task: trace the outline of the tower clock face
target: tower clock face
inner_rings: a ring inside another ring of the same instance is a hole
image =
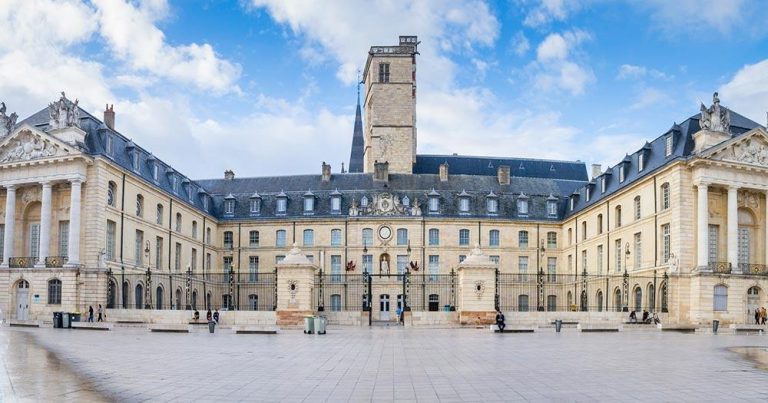
[[[384,240],[386,240],[390,238],[392,234],[391,228],[387,226],[383,226],[379,228],[379,236]]]

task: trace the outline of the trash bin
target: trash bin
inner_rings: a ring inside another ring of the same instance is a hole
[[[59,312],[53,312],[53,328],[62,328],[62,312],[58,311]]]
[[[444,311],[446,312],[450,312],[451,310],[451,306],[450,304],[446,304],[445,306],[444,304]]]
[[[326,327],[327,321],[326,317],[322,316],[318,316],[314,317],[314,329],[316,333],[316,334],[320,335],[322,334],[326,334]]]
[[[713,320],[712,325],[712,329],[714,334],[718,334],[717,333],[719,326],[720,321],[718,320]]]
[[[556,332],[560,333],[562,325],[562,320],[558,320],[560,319],[556,320],[555,319],[555,324]]]
[[[72,313],[71,316],[71,322],[80,322],[81,320],[81,314],[79,313]]]
[[[307,334],[313,334],[314,332],[314,327],[315,323],[314,318],[313,316],[305,316],[304,319],[304,333]]]
[[[209,333],[214,333],[215,331],[216,322],[214,321],[209,321],[208,323]]]
[[[68,312],[62,312],[62,328],[71,328],[71,320],[70,313]]]

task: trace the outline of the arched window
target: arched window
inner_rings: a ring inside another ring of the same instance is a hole
[[[193,220],[192,223],[192,237],[196,239],[197,235],[197,229],[198,229],[197,225],[197,221]]]
[[[175,309],[181,309],[182,305],[182,292],[180,288],[177,288],[175,295]]]
[[[339,294],[332,294],[330,299],[331,305],[331,311],[336,312],[341,311],[341,295]]]
[[[163,205],[158,203],[156,207],[156,223],[159,225],[163,225]]]
[[[573,305],[573,296],[571,291],[568,291],[567,294],[567,305],[566,310],[570,310],[572,305]]]
[[[48,281],[48,304],[55,305],[61,305],[62,282],[58,279],[52,279]]]
[[[163,290],[161,286],[156,287],[156,302],[155,309],[159,310],[163,309]]]
[[[176,216],[176,232],[181,232],[182,230],[182,217],[181,213],[177,213]]]
[[[107,198],[107,204],[110,206],[115,207],[116,205],[116,186],[118,186],[114,183],[116,182],[110,181],[108,185]]]
[[[634,311],[638,312],[642,311],[642,290],[639,286],[635,288],[634,296],[635,302]]]
[[[529,299],[528,295],[518,295],[518,310],[521,312],[525,312],[529,311]]]
[[[224,238],[223,243],[223,247],[226,249],[232,249],[234,244],[233,233],[232,231],[224,231],[223,236]]]
[[[459,245],[462,246],[469,246],[470,236],[470,231],[467,229],[460,229],[459,232]]]
[[[135,307],[137,309],[143,309],[143,307],[144,289],[142,284],[137,284],[135,290],[135,297],[134,295]]]
[[[670,190],[669,183],[665,183],[661,185],[661,209],[664,210],[668,209],[670,205]]]
[[[136,216],[141,217],[143,217],[144,205],[144,200],[143,195],[139,194],[136,199]]]
[[[572,228],[568,228],[568,245],[571,245],[573,241],[572,234],[573,236],[572,232],[573,232]]]
[[[557,233],[553,231],[551,231],[547,233],[547,248],[557,248]]]
[[[615,226],[616,228],[621,227],[622,223],[621,219],[621,215],[622,211],[621,212],[621,207],[620,205],[615,207]]]
[[[494,247],[498,247],[500,244],[500,234],[499,230],[489,230],[489,246]]]
[[[276,247],[285,247],[286,245],[286,230],[277,230],[276,233]]]
[[[719,284],[714,287],[713,294],[714,294],[713,309],[715,311],[727,311],[727,303],[728,293],[727,286],[723,285],[724,284]]]
[[[602,291],[598,291],[596,297],[598,312],[602,312],[603,310],[603,295]]]
[[[622,303],[622,298],[620,289],[617,288],[614,293],[614,308],[617,312],[621,311],[623,306]]]
[[[205,239],[206,244],[211,244],[211,228],[209,227],[207,228],[206,229],[206,241]]]
[[[641,217],[641,201],[640,196],[636,196],[634,199],[634,219],[638,221]]]
[[[652,312],[656,310],[655,292],[655,288],[653,284],[649,284],[648,287],[648,291],[647,296],[648,300],[647,302],[648,310]]]
[[[438,229],[432,228],[433,229],[429,229],[428,235],[429,234],[428,240],[430,246],[437,246],[440,244],[439,231]]]

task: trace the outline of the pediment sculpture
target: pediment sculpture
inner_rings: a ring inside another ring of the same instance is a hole
[[[721,160],[726,160],[743,163],[768,167],[768,146],[765,142],[761,141],[757,138],[753,137],[722,151],[718,153]]]
[[[373,196],[373,201],[370,205],[371,214],[377,216],[406,215],[408,210],[402,204],[399,197],[386,192],[384,192]]]
[[[59,129],[69,127],[79,127],[80,119],[80,112],[77,98],[74,102],[66,98],[65,93],[61,91],[61,96],[59,100],[49,104],[49,129]]]
[[[730,125],[730,114],[728,109],[720,106],[720,102],[717,91],[713,95],[713,105],[707,108],[702,102],[700,106],[701,115],[700,124],[701,129],[719,132],[729,133]]]
[[[11,115],[6,115],[6,105],[4,102],[0,102],[0,138],[4,137],[10,134],[16,124],[18,116],[16,113],[11,113]]]
[[[35,135],[28,131],[23,131],[16,137],[11,139],[0,151],[0,163],[4,163],[20,161],[25,161],[54,156],[63,154],[63,152],[58,146]]]

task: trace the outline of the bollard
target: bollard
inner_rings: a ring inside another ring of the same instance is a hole
[[[216,322],[214,321],[209,321],[208,324],[209,329],[209,333],[214,333],[215,331]]]
[[[717,334],[717,333],[719,326],[720,321],[718,320],[713,320],[712,325],[713,334]]]
[[[558,334],[561,330],[562,324],[562,320],[558,319],[556,320],[555,321],[555,325],[556,331]]]

